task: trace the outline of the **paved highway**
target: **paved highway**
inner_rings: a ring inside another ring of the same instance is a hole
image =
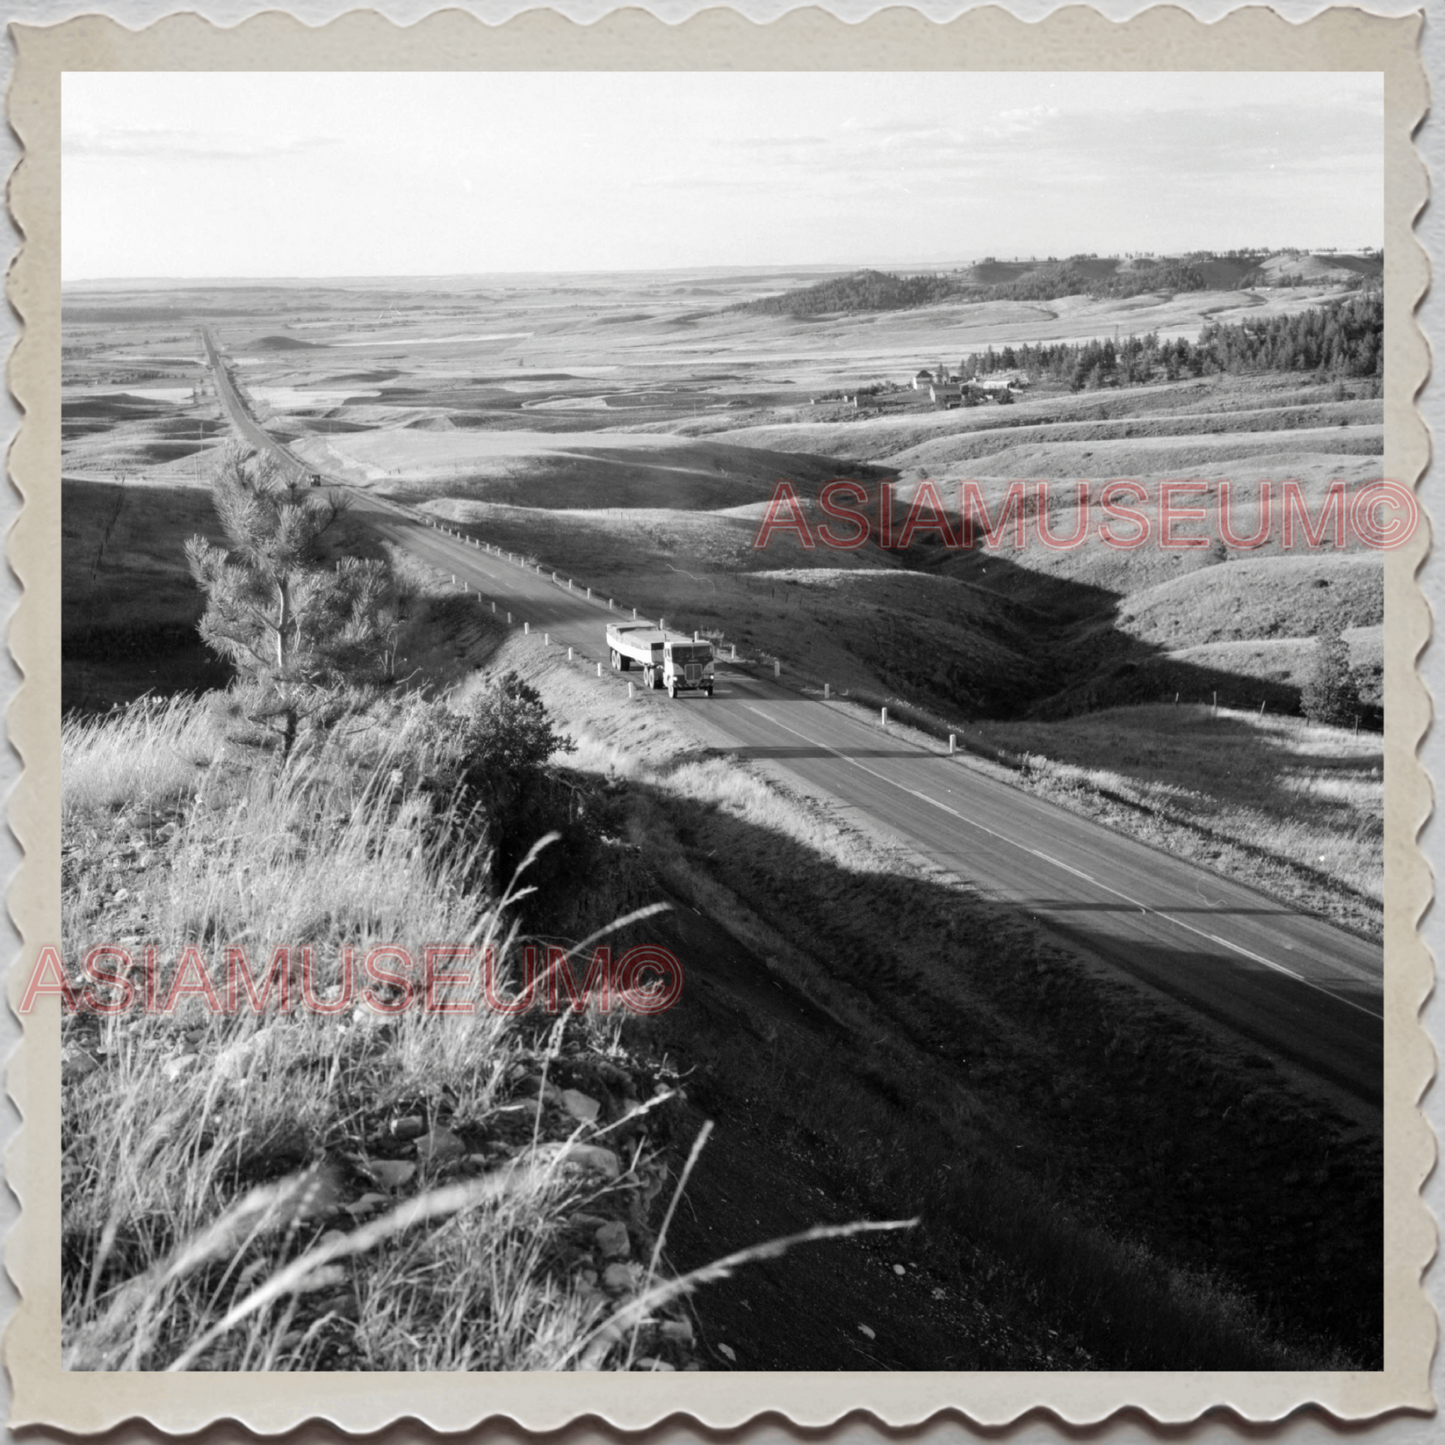
[[[639,691],[638,706],[688,709],[689,722],[718,745],[746,756],[766,758],[870,817],[954,874],[1027,913],[1055,933],[1183,1002],[1269,1051],[1377,1107],[1382,1099],[1383,949],[1216,874],[1135,841],[1001,782],[968,761],[888,734],[849,704],[808,699],[772,682],[721,665],[714,699]],[[606,660],[605,622],[630,616],[534,570],[364,492],[348,489],[356,511],[384,536],[467,585],[533,631],[550,633],[554,647],[574,647],[579,667]],[[255,424],[231,386],[205,336],[223,402],[246,441],[281,454],[289,466],[308,470]],[[601,686],[622,687],[625,680],[605,667]]]

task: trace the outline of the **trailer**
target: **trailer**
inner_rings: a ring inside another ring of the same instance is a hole
[[[714,655],[711,643],[695,640],[687,636],[640,623],[635,625],[607,625],[606,634],[613,669],[623,671],[641,667],[644,687],[655,689],[666,687],[674,699],[682,691],[701,691],[711,698],[714,688]]]

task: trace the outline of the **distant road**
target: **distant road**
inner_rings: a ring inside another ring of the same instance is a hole
[[[270,454],[290,472],[308,474],[314,470],[309,468],[257,423],[239,396],[219,357],[209,330],[202,327],[202,338],[221,401],[233,424],[248,443],[258,451]]]
[[[807,699],[772,682],[720,666],[716,697],[669,700],[665,692],[642,694],[639,705],[687,708],[688,720],[720,747],[774,763],[862,812],[955,875],[1274,1054],[1376,1106],[1382,1101],[1383,949],[1237,883],[1105,828],[988,776],[971,763],[885,733],[847,704]],[[594,600],[444,530],[401,508],[349,487],[355,508],[381,535],[490,598],[561,647],[572,646],[586,666],[605,659],[606,598]],[[223,401],[243,437],[303,471],[310,470],[265,433],[248,414],[220,367],[209,334],[206,343]]]

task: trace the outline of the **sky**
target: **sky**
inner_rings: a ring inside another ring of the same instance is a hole
[[[1380,246],[1383,236],[1383,85],[1379,73],[178,73],[82,73],[63,76],[62,279],[164,277],[238,278],[455,275],[518,271],[598,271],[721,266],[941,264],[979,258],[1203,249]]]

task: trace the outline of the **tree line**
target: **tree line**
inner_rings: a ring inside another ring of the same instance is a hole
[[[1383,371],[1384,298],[1378,289],[1367,289],[1337,303],[1289,315],[1228,323],[1208,322],[1194,343],[1183,337],[1162,341],[1157,331],[1118,340],[1107,338],[1084,342],[1010,345],[964,356],[960,374],[983,379],[994,373],[1022,370],[1034,381],[1061,383],[1076,391],[1177,380],[1213,374],[1244,374],[1275,371],[1308,372],[1321,379],[1382,378]]]

